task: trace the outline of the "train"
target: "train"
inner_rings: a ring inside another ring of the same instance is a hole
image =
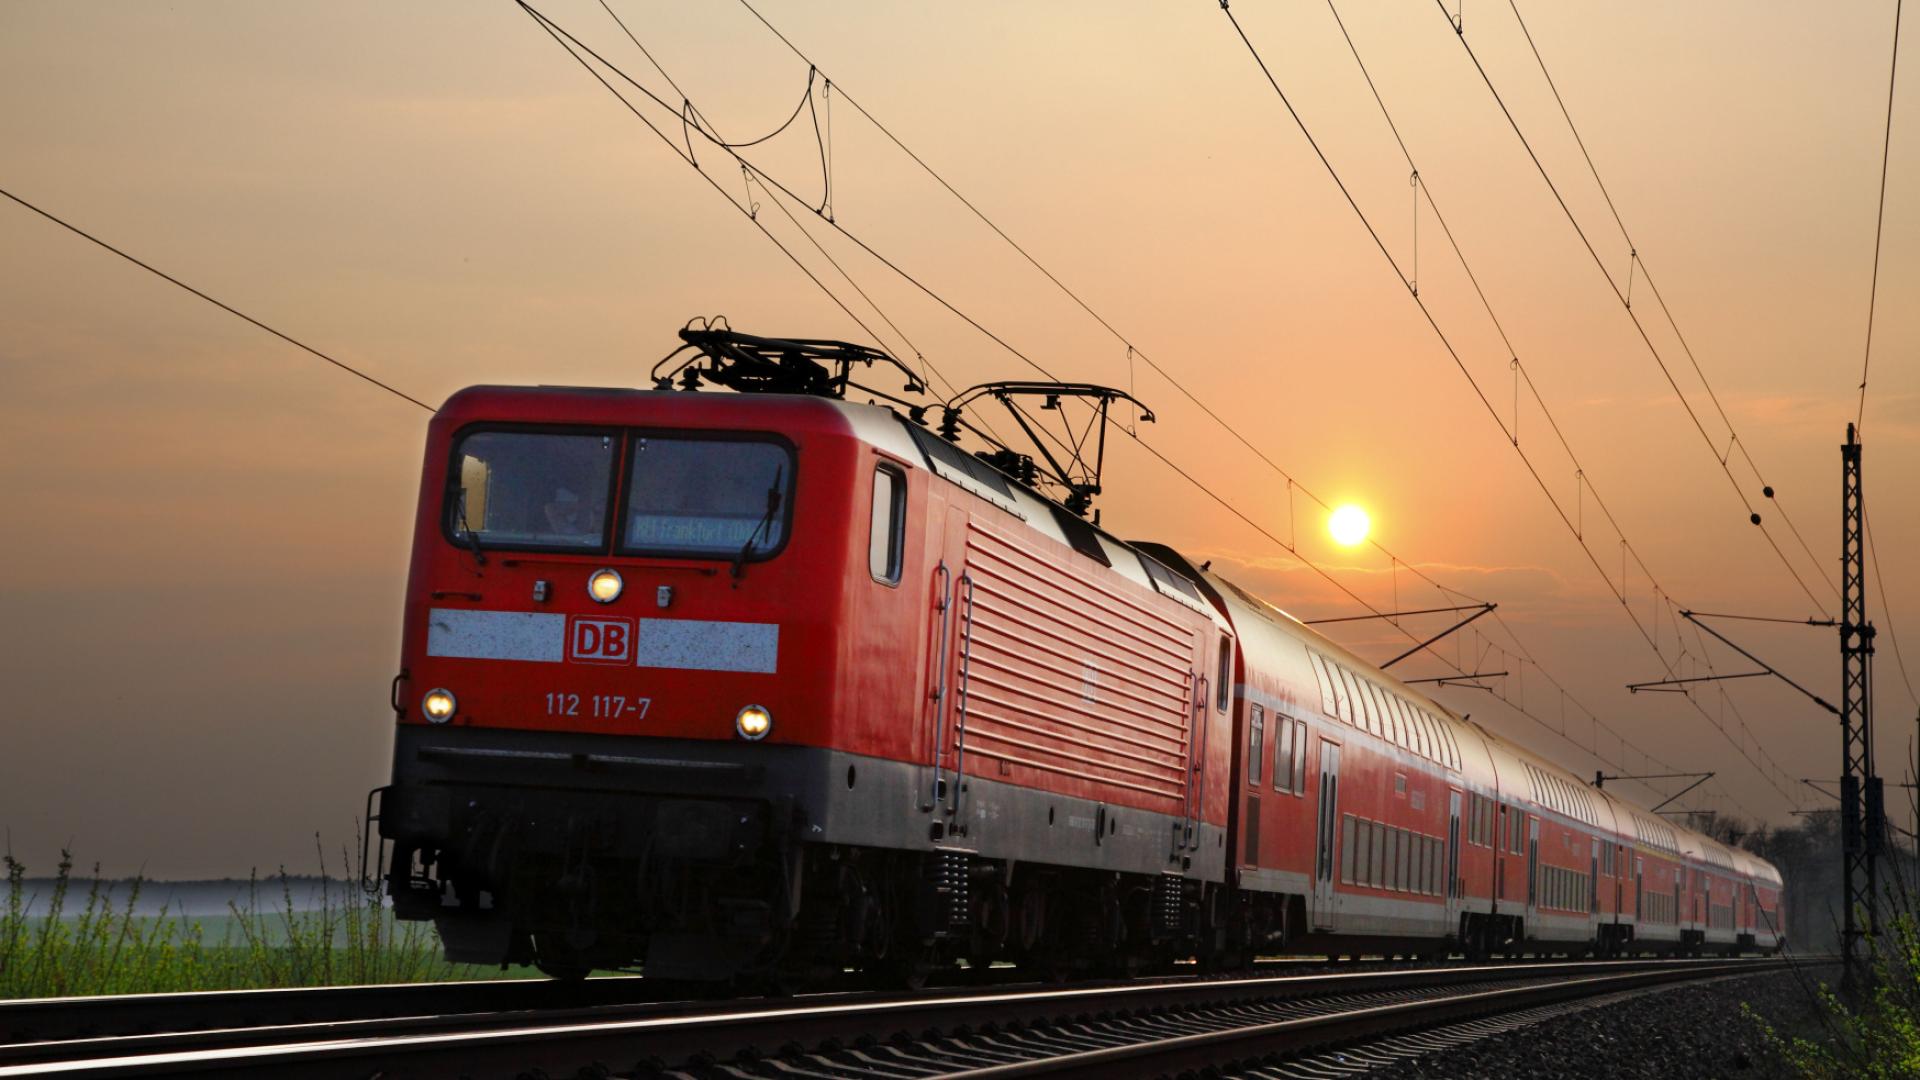
[[[1183,961],[1229,970],[1271,953],[1416,956],[1696,954],[1775,950],[1783,946],[1783,879],[1765,860],[1674,824],[1491,732],[1167,545],[1118,539],[1086,514],[1085,498],[1056,501],[1010,451],[970,453],[912,397],[871,392],[848,374],[885,355],[853,346],[689,326],[696,361],[644,388],[477,386],[453,394],[429,423],[405,599],[390,782],[368,798],[373,857],[397,918],[433,921],[450,962],[532,965],[559,979],[604,969],[730,985],[806,986],[852,968],[912,986],[945,967],[1014,963],[1049,977],[1156,970]]]

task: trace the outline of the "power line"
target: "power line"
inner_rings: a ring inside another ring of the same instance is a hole
[[[1643,342],[1712,455],[1749,516],[1749,520],[1761,529],[1763,535],[1781,563],[1817,610],[1824,610],[1821,600],[1810,589],[1798,569],[1794,567],[1767,527],[1763,518],[1754,508],[1728,464],[1733,448],[1741,446],[1737,432],[1713,393],[1711,386],[1675,323],[1675,332],[1720,415],[1729,435],[1727,451],[1720,450],[1688,398],[1681,389],[1671,369],[1655,344],[1645,326],[1634,311],[1629,298],[1622,290],[1568,204],[1529,140],[1513,115],[1459,26],[1447,11],[1442,0],[1434,0],[1462,46],[1494,98],[1503,115],[1520,141],[1556,201],[1618,301],[1620,302]],[[1600,185],[1617,224],[1630,246],[1630,267],[1637,265],[1661,304],[1663,311],[1667,311],[1671,324],[1671,314],[1640,257],[1638,251],[1619,216],[1610,195],[1606,193],[1604,187],[1581,138],[1555,87],[1553,91],[1556,101],[1560,103],[1562,113],[1579,144],[1596,181]],[[1553,84],[1543,59],[1537,49],[1532,50],[1551,88]],[[1759,473],[1749,454],[1747,461],[1758,479]],[[1513,0],[1509,0],[1517,20],[1520,14]],[[1773,489],[1762,482],[1770,493]],[[1526,35],[1531,47],[1531,35]],[[1522,20],[1523,34],[1526,28]]]
[[[807,208],[841,235],[914,287],[995,343],[1049,379],[1056,378],[1046,368],[947,300],[923,282],[835,220],[809,204],[783,182],[724,144],[702,125],[695,125],[691,128],[717,148],[724,150],[768,187],[777,190]],[[673,107],[610,61],[523,0],[516,0],[517,4],[546,29],[617,98],[639,117],[639,110],[587,64],[574,47],[587,54],[655,104],[673,112]],[[691,164],[718,189],[718,184],[642,115],[642,120],[668,143],[675,153]],[[871,336],[879,337],[862,324]]]
[[[1914,687],[1905,665],[1886,592],[1883,573],[1880,569],[1877,551],[1874,546],[1870,515],[1864,515],[1864,531],[1871,558],[1872,568],[1881,600],[1883,616],[1886,620],[1898,667],[1910,701],[1920,710],[1920,695],[1916,695]]]
[[[1877,215],[1873,265],[1859,401],[1855,424],[1856,430],[1860,429],[1863,421],[1868,371],[1870,365],[1875,306],[1877,302],[1877,284],[1881,250],[1891,134],[1891,126],[1897,70],[1898,47],[1903,0],[1896,0],[1896,7],[1890,65],[1889,86]]]
[[[1765,496],[1775,502],[1781,516],[1803,552],[1814,566],[1820,569],[1820,579],[1838,599],[1839,593],[1837,586],[1812,551],[1784,504],[1777,496],[1773,488],[1766,481],[1746,444],[1740,440],[1729,416],[1718,397],[1672,312],[1630,234],[1600,174],[1583,138],[1580,134],[1541,54],[1524,20],[1519,13],[1515,0],[1509,0],[1510,7],[1558,107],[1578,147],[1619,231],[1629,246],[1630,255],[1628,296],[1623,300],[1631,314],[1631,276],[1633,269],[1637,266],[1683,352],[1701,383],[1729,435],[1727,453],[1716,455],[1721,458],[1723,470],[1733,449],[1737,448],[1757,482],[1761,484]],[[1691,408],[1676,387],[1676,394],[1691,414]],[[1611,282],[1611,274],[1601,265],[1602,272]],[[1656,350],[1654,354],[1657,362],[1661,360]],[[1709,439],[1709,449],[1713,450],[1713,443]],[[1770,533],[1768,537],[1770,544],[1772,540]],[[1733,479],[1728,472],[1728,480]]]
[[[1591,490],[1596,505],[1602,512],[1608,524],[1620,538],[1624,553],[1630,553],[1652,586],[1655,596],[1665,604],[1669,618],[1676,625],[1676,642],[1679,647],[1679,657],[1682,662],[1689,658],[1690,652],[1678,636],[1677,609],[1669,595],[1665,594],[1639,554],[1627,539],[1623,530],[1598,491],[1585,476],[1585,471],[1553,412],[1540,393],[1527,366],[1519,357],[1505,328],[1458,241],[1447,222],[1429,185],[1422,175],[1402,134],[1372,76],[1333,0],[1327,0],[1329,10],[1379,110],[1406,162],[1417,193],[1422,194],[1447,240],[1452,251],[1473,288],[1475,294],[1506,349],[1510,359],[1510,365],[1519,380],[1526,383],[1529,393],[1537,404],[1565,454],[1575,467],[1576,480],[1582,497]],[[1631,619],[1639,626],[1639,619],[1626,604],[1625,590],[1627,581],[1626,569],[1623,565],[1621,577],[1620,598]],[[1501,425],[1516,449],[1525,460],[1527,455],[1519,449],[1517,404],[1516,400],[1515,429],[1507,430]],[[1752,731],[1735,706],[1734,711],[1742,730],[1748,739],[1753,739]],[[1402,280],[1417,303],[1420,303],[1416,284],[1401,273]],[[1664,664],[1665,658],[1659,647],[1657,633],[1659,624],[1655,621],[1656,634],[1649,642]],[[1712,662],[1702,642],[1700,658],[1709,671],[1713,670]],[[1715,690],[1719,695],[1723,706],[1732,704],[1723,687],[1716,686]],[[1575,528],[1576,539],[1584,545],[1584,530],[1576,523]],[[1777,768],[1770,755],[1762,751],[1762,756]],[[1389,253],[1388,259],[1400,273],[1398,265]],[[1349,195],[1349,201],[1358,213],[1358,208]],[[1376,244],[1380,240],[1376,234]],[[1322,161],[1327,162],[1323,154]]]
[[[1628,607],[1624,572],[1620,586],[1615,587],[1581,532],[1550,488],[1529,455],[1521,448],[1516,434],[1504,421],[1425,302],[1412,287],[1411,282],[1314,137],[1228,5],[1220,7],[1283,105],[1381,253],[1386,259],[1450,357],[1469,382],[1489,415],[1506,436],[1528,471],[1595,568],[1614,590],[1623,607]],[[1689,693],[1687,699],[1760,774],[1778,792],[1792,803],[1795,799],[1787,773],[1761,748],[1760,753],[1780,776],[1789,780],[1784,788],[1769,772],[1767,765],[1756,759],[1721,723],[1714,720]],[[1628,608],[1631,620],[1670,675],[1678,676],[1657,643]],[[1622,533],[1623,552],[1629,547]]]
[[[1136,433],[1121,427],[1122,431],[1139,442],[1151,454],[1211,498],[1221,503],[1237,516],[1289,552],[1335,587],[1363,606],[1378,613],[1378,609],[1374,608],[1345,585],[1336,579],[1324,569],[1305,557],[1299,554],[1295,546],[1281,542],[1274,534],[1259,525],[1249,516],[1240,511],[1229,502],[1203,485],[1191,474],[1139,438]],[[1046,369],[1004,340],[933,290],[857,237],[853,236],[840,226],[827,219],[835,228],[872,255],[884,265],[920,289],[944,307],[993,341],[1007,351],[1047,377],[1054,377]],[[530,9],[529,5],[522,3],[522,8],[528,8],[529,14],[536,18],[557,39],[565,39],[561,42],[564,46],[569,42],[578,47],[580,51],[590,55],[597,61],[622,80],[664,108],[672,108],[656,95],[641,86],[617,66],[550,20],[538,12]],[[781,193],[800,201],[789,189],[776,178],[765,172],[725,146],[721,146],[734,156],[743,168],[759,179],[771,191]],[[1539,717],[1527,711],[1522,705],[1503,698],[1504,703],[1524,716],[1550,731],[1555,731],[1554,727]],[[632,111],[638,112],[633,105],[610,84],[595,71],[597,80],[624,103]],[[1593,748],[1580,747],[1604,763],[1619,767],[1619,763],[1613,761],[1598,751],[1597,745]],[[706,129],[697,127],[693,130],[700,130],[703,137],[720,146],[720,140]],[[700,111],[689,102],[684,105],[685,111],[698,118]],[[685,160],[691,156],[681,152],[678,146],[673,144],[670,140],[664,140]],[[1595,724],[1601,726],[1598,718],[1583,706],[1577,706],[1583,710]],[[1445,657],[1428,648],[1429,653],[1444,664],[1447,663]],[[1659,762],[1656,758],[1640,749],[1641,756],[1644,760]],[[574,55],[576,60],[584,64],[585,60],[572,47],[567,50]],[[641,46],[642,53],[659,68],[658,62]],[[1399,627],[1400,632],[1407,635],[1410,640],[1417,640],[1402,627]],[[1564,728],[1556,733],[1573,741],[1566,733]],[[808,207],[818,216],[825,217],[819,209]],[[1623,749],[1630,745],[1624,738],[1620,737]],[[1529,657],[1529,662],[1538,669],[1538,664]],[[1416,568],[1410,567],[1416,574],[1420,573]],[[1455,665],[1456,672],[1462,670]],[[1552,682],[1551,677],[1547,675],[1548,681]],[[697,163],[690,161],[694,165],[698,168]],[[630,29],[627,34],[632,37]],[[846,96],[843,89],[842,96]],[[1581,745],[1575,742],[1576,747]],[[623,23],[622,29],[626,29]],[[855,108],[859,107],[855,102]]]
[[[777,197],[773,197],[773,204],[833,267],[847,283],[903,343],[922,365],[922,381],[928,381],[926,371],[928,361],[912,341],[841,265],[798,220]],[[627,37],[675,92],[691,107],[691,100],[659,61],[641,42],[606,0],[598,0],[603,8]],[[942,375],[940,380],[947,383],[949,394],[958,389]],[[754,145],[754,143],[725,144],[729,148]],[[743,175],[750,180],[754,175],[743,167]],[[811,73],[807,91],[811,95],[812,80]],[[701,122],[710,126],[702,116]],[[753,216],[750,206],[748,216]]]
[[[78,227],[48,211],[4,189],[0,189],[0,195],[162,279],[337,368],[431,413],[437,411],[434,407],[355,367],[333,357],[231,306]]]
[[[1274,461],[1262,450],[1133,342],[1015,239],[875,116],[841,84],[829,80],[830,84],[839,87],[842,97],[915,164],[1047,279],[1127,349],[1129,357],[1136,355],[1192,403],[1262,462],[1287,481],[1290,490],[1297,487],[1311,500],[1324,509],[1330,509],[1327,503]],[[1508,625],[1496,614],[1496,620],[1517,648],[1522,658],[1568,700],[1572,701],[1597,729],[1603,728],[1620,740],[1623,748],[1630,745],[1623,735],[1600,720],[1597,715],[1569,695],[1561,684],[1534,659]],[[822,70],[817,62],[799,47],[747,0],[741,0],[742,6],[785,46],[796,57],[808,65],[810,71]],[[1369,541],[1395,566],[1404,565],[1415,575],[1443,592],[1481,601],[1477,598],[1442,585],[1411,563],[1401,559],[1377,541]],[[1454,239],[1445,221],[1442,217],[1440,223],[1450,242]],[[1494,316],[1494,321],[1504,341],[1505,331]],[[1492,311],[1482,291],[1481,298],[1491,317]],[[1299,557],[1291,545],[1281,544],[1285,548]],[[1475,289],[1479,290],[1478,280],[1473,278]],[[1473,277],[1470,265],[1467,269],[1469,277]],[[1277,537],[1268,536],[1278,544]],[[1556,421],[1554,430],[1559,434]]]
[[[516,0],[517,4],[598,82],[664,143],[676,156],[689,165],[725,200],[737,210],[871,339],[880,340],[880,336],[848,306],[846,302],[761,222],[752,204],[742,204],[701,167],[691,153],[678,145],[603,77],[573,46],[580,43],[523,0]],[[596,59],[664,107],[666,103],[635,83],[615,66],[590,50],[586,50]],[[727,148],[702,127],[698,127],[704,137],[724,149],[745,167],[745,162],[736,151]]]

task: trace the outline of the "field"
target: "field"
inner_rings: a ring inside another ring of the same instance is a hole
[[[64,854],[52,877],[27,877],[28,868],[8,854],[6,907],[0,914],[0,998],[383,983],[535,976],[531,969],[502,970],[445,963],[430,923],[397,923],[379,897],[348,877],[278,875],[237,881],[167,882],[101,878],[97,869],[77,877],[71,855]]]

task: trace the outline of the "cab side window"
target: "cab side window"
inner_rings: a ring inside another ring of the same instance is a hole
[[[1233,669],[1232,639],[1223,634],[1219,640],[1219,675],[1216,696],[1216,706],[1219,711],[1226,712],[1233,695],[1233,687],[1232,683]]]
[[[875,580],[886,585],[897,585],[901,578],[904,548],[906,488],[904,475],[895,467],[883,464],[875,467],[870,524],[869,557],[870,572]]]

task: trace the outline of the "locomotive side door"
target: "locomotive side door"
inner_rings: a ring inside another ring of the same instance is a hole
[[[926,580],[929,667],[925,674],[928,684],[920,759],[924,770],[917,807],[929,815],[929,838],[935,842],[965,836],[970,846],[980,842],[968,819],[965,744],[973,621],[974,582],[967,565],[969,515],[946,499],[927,498],[928,561],[933,564]]]
[[[1319,740],[1320,752],[1315,871],[1313,890],[1311,920],[1315,930],[1333,929],[1334,924],[1336,897],[1334,882],[1339,834],[1338,792],[1340,745],[1323,737]]]
[[[922,674],[925,695],[916,732],[916,752],[920,767],[918,809],[940,821],[945,820],[935,809],[944,805],[951,780],[946,750],[948,718],[952,693],[952,640],[957,570],[950,560],[946,523],[947,500],[929,489],[925,504],[926,561],[932,567],[925,582],[926,616],[924,620],[926,660]]]
[[[941,558],[932,569],[928,593],[927,638],[927,662],[922,684],[926,687],[921,721],[917,729],[916,749],[921,768],[919,810],[929,813],[944,800],[945,793],[944,756],[945,726],[948,706],[950,665],[949,658],[954,586],[952,568]]]

